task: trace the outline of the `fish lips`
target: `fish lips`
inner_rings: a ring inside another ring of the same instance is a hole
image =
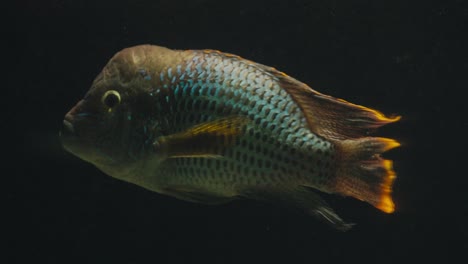
[[[66,138],[67,137],[74,136],[75,132],[75,130],[73,124],[69,120],[65,119],[63,121],[62,128],[60,132],[60,134],[61,136]]]
[[[67,115],[63,121],[61,130],[59,132],[60,142],[61,140],[62,145],[67,151],[74,152],[73,149],[77,149],[76,148],[79,144],[77,134],[76,136],[75,128],[73,124],[72,119]]]
[[[59,133],[60,140],[64,149],[78,156],[81,156],[80,153],[82,154],[84,146],[83,137],[80,132],[80,128],[84,124],[80,124],[87,118],[82,117],[81,111],[82,113],[83,100],[81,100],[65,115],[60,132]]]
[[[79,144],[79,139],[77,134],[76,123],[77,119],[76,117],[81,111],[82,106],[84,101],[80,100],[65,116],[63,121],[61,131],[60,129],[59,136],[61,141],[64,148],[71,152],[71,148],[76,148]]]
[[[66,116],[62,123],[62,127],[59,133],[59,137],[62,145],[65,150],[70,153],[82,159],[87,161],[92,162],[93,158],[92,152],[88,142],[81,137],[83,136],[78,134],[76,124],[74,124],[73,120]]]

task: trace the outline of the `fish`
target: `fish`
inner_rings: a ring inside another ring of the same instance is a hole
[[[378,111],[321,93],[277,69],[231,54],[213,50],[176,50],[154,45],[140,45],[126,48],[116,53],[97,76],[85,96],[66,113],[60,133],[60,139],[65,150],[85,161],[91,163],[104,173],[117,179],[137,185],[154,192],[187,201],[205,204],[221,204],[240,199],[249,199],[297,209],[338,230],[349,230],[353,224],[343,220],[322,197],[322,194],[332,194],[361,200],[386,213],[394,213],[395,207],[391,193],[396,176],[392,161],[382,157],[383,153],[400,145],[395,139],[370,136],[377,128],[400,120],[401,116],[386,116]]]

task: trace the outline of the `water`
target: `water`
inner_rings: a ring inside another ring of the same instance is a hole
[[[463,130],[468,125],[463,115],[465,106],[461,91],[466,89],[466,38],[468,9],[464,1],[333,1],[283,1],[277,4],[266,1],[150,1],[32,1],[19,2],[10,14],[7,34],[12,36],[4,55],[13,62],[5,64],[8,75],[3,98],[7,152],[5,179],[7,210],[7,263],[29,263],[34,259],[48,263],[205,263],[211,261],[218,263],[331,263],[346,262],[393,263],[414,258],[419,261],[436,260],[449,262],[468,249],[466,178],[463,160],[466,145]],[[300,212],[251,201],[238,201],[222,206],[206,206],[178,201],[108,177],[90,165],[63,151],[57,137],[64,114],[88,89],[92,81],[110,57],[121,48],[146,43],[180,49],[218,49],[278,68],[321,92],[378,109],[387,114],[401,114],[404,120],[380,130],[379,135],[398,139],[404,146],[385,155],[393,159],[398,177],[393,191],[397,212],[388,216],[362,202],[336,196],[324,196],[345,220],[357,224],[351,231],[343,233],[335,231]]]

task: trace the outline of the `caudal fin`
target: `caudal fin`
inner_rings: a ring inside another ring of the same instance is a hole
[[[344,140],[340,142],[340,154],[341,162],[337,172],[334,187],[335,191],[347,196],[351,196],[369,203],[384,212],[389,213],[394,212],[395,208],[391,195],[393,182],[396,177],[392,167],[392,161],[384,159],[379,155],[384,152],[400,145],[397,141],[388,138],[370,137],[365,138]]]

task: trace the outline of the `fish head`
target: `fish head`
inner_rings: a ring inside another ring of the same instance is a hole
[[[91,163],[110,175],[119,178],[118,174],[139,162],[151,153],[153,140],[158,130],[158,121],[152,113],[152,99],[149,91],[155,86],[144,73],[142,69],[146,69],[148,65],[142,64],[138,56],[143,56],[127,50],[116,54],[108,63],[97,77],[83,99],[79,102],[66,113],[60,135],[63,147],[68,151],[82,159]]]

